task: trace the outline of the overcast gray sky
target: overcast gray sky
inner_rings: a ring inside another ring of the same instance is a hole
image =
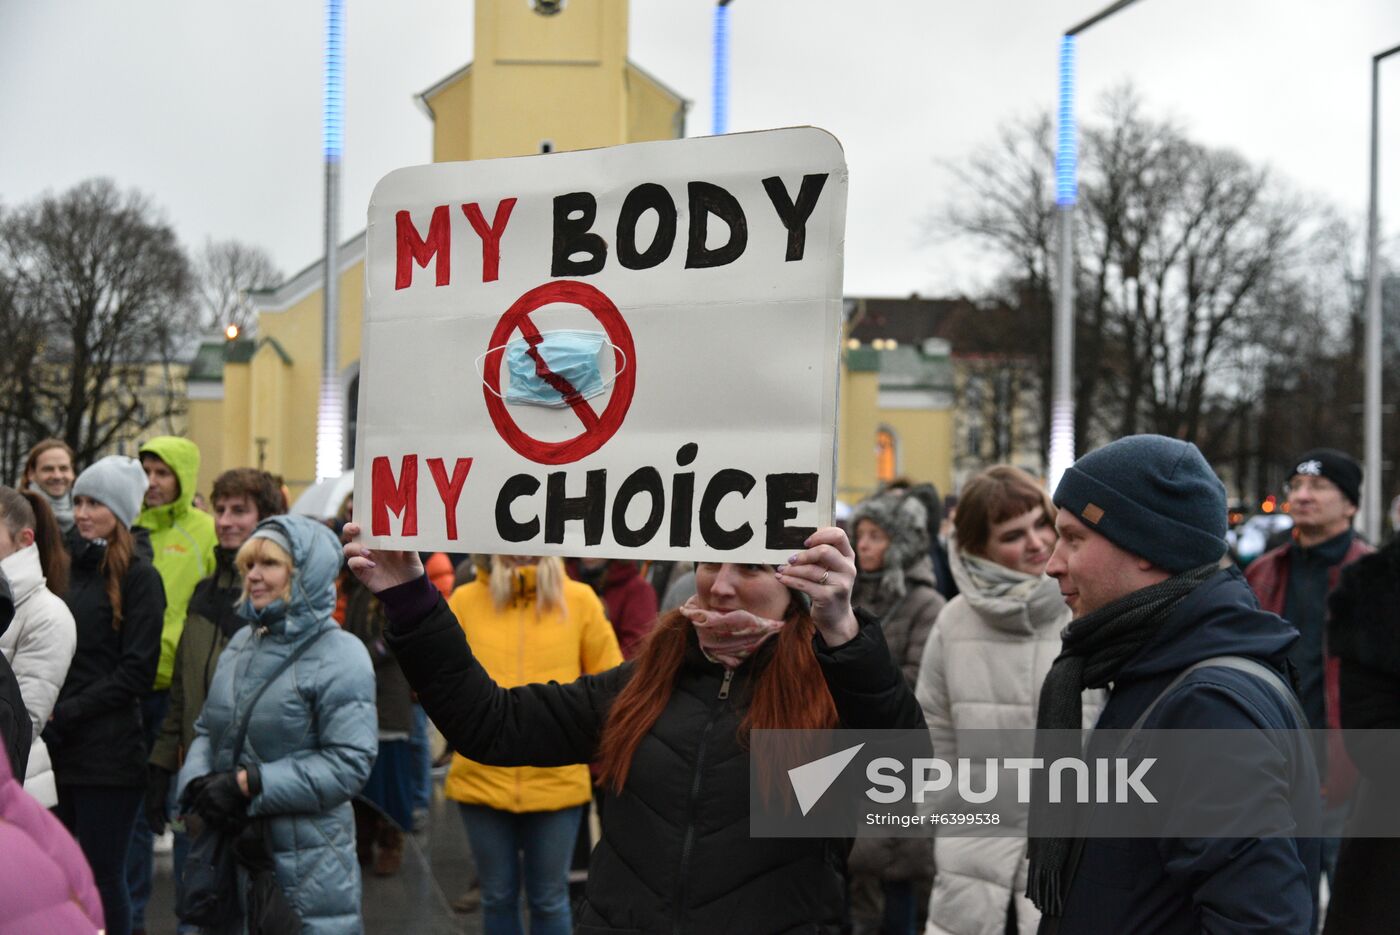
[[[99,174],[151,194],[192,249],[212,235],[263,245],[289,274],[321,255],[321,128],[323,4],[317,0],[253,0],[216,4],[197,0],[0,0],[0,202],[11,205]],[[832,131],[844,144],[851,172],[846,277],[848,294],[931,294],[978,287],[989,268],[961,244],[930,242],[925,226],[954,193],[940,161],[963,157],[1007,119],[1055,107],[1059,34],[1107,0],[871,0],[733,0],[731,131],[810,124]],[[1370,55],[1400,43],[1400,3],[1395,0],[1143,0],[1087,32],[1079,41],[1080,117],[1090,116],[1104,90],[1131,79],[1153,113],[1178,118],[1198,138],[1267,163],[1303,191],[1334,201],[1351,220],[1363,222],[1367,195]],[[346,0],[346,123],[342,232],[360,230],[372,185],[392,168],[430,160],[430,123],[411,97],[471,59],[473,15],[470,0]],[[709,133],[712,2],[708,0],[631,0],[631,58],[693,101],[687,135]],[[1382,69],[1382,197],[1390,234],[1400,225],[1400,66],[1399,54]]]

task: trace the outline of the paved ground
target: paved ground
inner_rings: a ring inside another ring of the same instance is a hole
[[[478,935],[481,931],[480,913],[453,914],[448,903],[462,893],[474,875],[466,837],[456,813],[443,802],[440,780],[435,782],[436,791],[428,829],[412,837],[400,875],[383,880],[366,873],[364,877],[363,909],[366,935]],[[173,880],[170,855],[157,855],[152,901],[146,914],[148,935],[175,935]]]

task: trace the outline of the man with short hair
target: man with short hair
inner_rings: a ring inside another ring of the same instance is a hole
[[[1339,663],[1328,653],[1325,641],[1328,597],[1338,584],[1342,568],[1375,550],[1355,535],[1352,524],[1358,508],[1363,472],[1360,463],[1337,449],[1321,448],[1306,452],[1294,462],[1288,484],[1288,510],[1294,521],[1291,540],[1261,556],[1247,568],[1246,576],[1263,609],[1280,615],[1299,631],[1300,639],[1289,652],[1289,660],[1298,673],[1298,695],[1313,730],[1340,729]],[[1321,871],[1331,884],[1351,794],[1356,782],[1356,771],[1337,735],[1337,741],[1317,745],[1327,807],[1323,826],[1331,835],[1324,840]]]
[[[63,440],[50,437],[38,441],[28,452],[19,490],[35,490],[47,500],[61,530],[66,536],[74,527],[72,496],[71,489],[76,479],[76,457],[72,448]]]
[[[135,525],[148,530],[154,554],[153,563],[162,580],[166,601],[161,637],[161,653],[153,689],[142,701],[142,714],[148,753],[165,717],[176,648],[182,633],[189,601],[196,585],[215,570],[214,559],[215,533],[212,517],[192,507],[200,463],[200,451],[192,441],[174,436],[161,436],[148,440],[138,451],[148,482],[143,509]],[[139,814],[128,854],[127,878],[132,902],[132,931],[144,931],[144,910],[150,894],[152,858],[152,836],[143,814]]]
[[[1259,611],[1240,572],[1218,567],[1226,548],[1227,503],[1224,488],[1195,445],[1159,435],[1125,437],[1082,457],[1065,473],[1054,494],[1059,539],[1048,566],[1075,618],[1064,631],[1062,649],[1041,690],[1037,730],[1081,730],[1082,690],[1107,687],[1111,692],[1094,730],[1199,728],[1274,731],[1304,728],[1282,674],[1297,633],[1277,616]],[[1059,838],[1037,833],[1046,813],[1038,800],[1031,812],[1031,863],[1028,894],[1043,913],[1041,931],[1070,935],[1250,932],[1307,935],[1314,911],[1308,876],[1319,860],[1316,841],[1300,838],[1207,839]],[[1233,818],[1256,801],[1290,800],[1295,789],[1315,789],[1315,766],[1300,743],[1284,774],[1263,766],[1246,778],[1252,801],[1208,802]],[[1102,827],[1091,804],[1083,828]],[[1245,657],[1242,668],[1218,657]]]

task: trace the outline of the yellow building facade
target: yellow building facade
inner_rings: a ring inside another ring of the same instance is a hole
[[[954,422],[952,362],[945,341],[918,348],[881,343],[878,347],[849,338],[843,352],[838,418],[837,498],[852,506],[895,478],[907,478],[915,482],[932,482],[942,492],[952,492],[953,470]]]
[[[591,148],[682,137],[687,100],[628,60],[628,0],[570,0],[565,5],[530,4],[517,0],[478,0],[475,8],[473,61],[416,97],[433,123],[433,160],[462,161]],[[317,262],[274,289],[249,296],[258,312],[257,339],[207,343],[201,348],[189,378],[189,436],[203,451],[199,490],[208,492],[217,473],[234,466],[253,465],[282,475],[294,497],[314,481],[317,403],[320,389],[323,263]],[[348,418],[345,466],[351,466],[363,303],[364,232],[341,247],[338,365]]]
[[[433,124],[433,161],[460,161],[599,147],[683,136],[687,101],[628,59],[628,0],[569,0],[557,14],[545,15],[523,0],[477,0],[473,61],[415,97]],[[316,419],[320,389],[323,264],[318,261],[273,289],[249,296],[258,313],[257,338],[206,342],[195,357],[188,374],[188,435],[203,451],[199,488],[207,494],[216,475],[232,466],[257,466],[282,476],[294,497],[315,480]],[[933,482],[944,492],[952,489],[954,451],[953,385],[946,347],[877,346],[868,340],[843,349],[837,435],[837,497],[854,504],[897,475]],[[360,351],[365,243],[363,231],[341,246],[338,369],[347,417],[345,467],[352,465]]]

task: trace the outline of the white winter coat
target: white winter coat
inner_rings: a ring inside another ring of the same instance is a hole
[[[1027,600],[984,596],[968,572],[956,543],[950,542],[949,561],[960,594],[947,604],[938,617],[923,656],[916,691],[930,730],[933,746],[942,760],[957,757],[959,731],[991,729],[1034,729],[1041,686],[1061,647],[1060,632],[1072,617],[1055,580],[1046,576]],[[1015,892],[1020,935],[1034,935],[1040,914],[1025,896],[1028,866],[1026,838],[942,836],[935,839],[935,878],[925,935],[1003,935],[1011,893]],[[1092,726],[1103,703],[1102,692],[1086,693],[1084,723]],[[984,775],[972,776],[971,788],[984,788]]]
[[[47,808],[57,805],[56,785],[49,754],[40,734],[49,719],[66,676],[76,648],[76,625],[66,603],[47,589],[36,546],[30,545],[1,560],[0,569],[10,584],[15,605],[15,619],[0,638],[0,650],[15,672],[21,693],[33,726],[33,739],[23,788]]]

